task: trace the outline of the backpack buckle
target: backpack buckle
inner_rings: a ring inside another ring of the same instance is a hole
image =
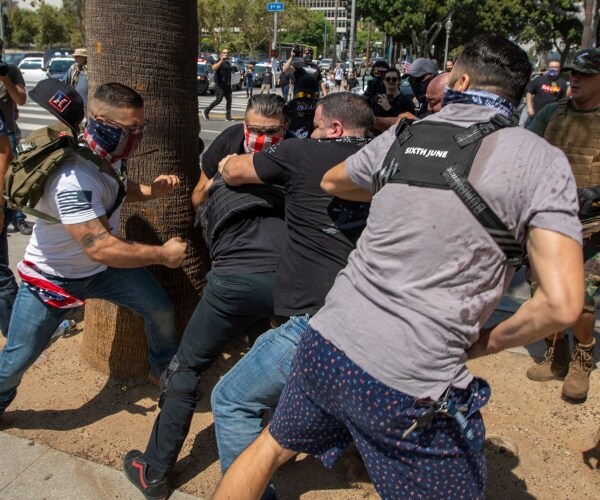
[[[30,142],[26,142],[28,143],[22,143],[18,145],[16,149],[17,149],[18,154],[19,154],[25,153],[32,150],[36,147],[34,143]]]

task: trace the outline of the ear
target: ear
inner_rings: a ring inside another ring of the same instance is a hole
[[[457,79],[451,89],[461,92],[467,91],[470,86],[470,76],[466,73],[462,73],[458,79]]]
[[[344,128],[342,124],[339,120],[333,120],[331,121],[330,128],[330,133],[329,137],[339,137],[343,136]]]

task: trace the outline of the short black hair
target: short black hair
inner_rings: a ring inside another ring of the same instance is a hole
[[[348,92],[336,92],[328,95],[319,99],[318,105],[322,107],[322,111],[323,117],[327,120],[339,120],[346,130],[362,130],[362,136],[366,137],[371,134],[375,119],[372,109],[366,100],[361,96]]]
[[[111,83],[101,84],[94,93],[93,99],[101,102],[107,105],[118,108],[144,108],[144,100],[140,94],[128,86],[114,82]]]
[[[400,78],[400,72],[397,68],[391,67],[393,68],[388,68],[385,72],[384,76],[392,72],[396,73],[396,77],[397,76],[399,80]]]
[[[475,37],[466,45],[462,54],[458,57],[452,74],[454,78],[459,78],[462,72],[468,74],[471,80],[471,87],[493,92],[512,101],[515,105],[520,102],[527,84],[530,79],[532,68],[526,52],[514,43],[501,35],[488,34]],[[455,82],[451,81],[449,86],[452,87]]]

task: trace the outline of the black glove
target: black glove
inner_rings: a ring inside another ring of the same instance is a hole
[[[600,201],[600,186],[591,186],[589,187],[584,187],[577,190],[580,208],[579,213],[581,215],[585,215],[589,214],[592,210],[592,206],[595,202]]]

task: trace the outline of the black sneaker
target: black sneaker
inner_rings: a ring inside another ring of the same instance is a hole
[[[203,109],[202,112],[203,117],[207,120],[209,120],[209,116],[208,113],[206,109]]]
[[[144,460],[142,451],[136,450],[131,450],[124,456],[123,471],[130,482],[136,486],[147,500],[160,500],[167,499],[169,495],[169,489],[166,477],[162,477],[157,479],[151,480],[147,478],[148,463]]]

